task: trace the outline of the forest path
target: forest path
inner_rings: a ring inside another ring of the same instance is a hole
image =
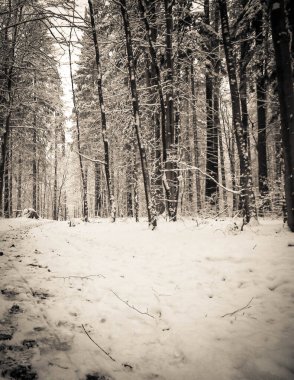
[[[267,221],[257,227],[248,227],[241,233],[233,220],[186,221],[175,223],[161,223],[156,231],[150,231],[146,222],[136,223],[129,220],[119,220],[115,224],[101,219],[89,223],[77,222],[74,228],[63,222],[35,221],[20,218],[7,221],[0,220],[1,247],[0,266],[0,372],[4,378],[52,380],[253,380],[294,380],[293,356],[294,348],[294,262],[293,247],[287,243],[294,238],[279,222]]]

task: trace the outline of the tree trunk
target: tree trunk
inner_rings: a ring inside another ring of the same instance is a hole
[[[258,135],[257,143],[258,159],[258,181],[260,195],[263,199],[268,193],[268,179],[267,158],[266,135],[266,108],[267,110],[266,101],[267,100],[266,93],[266,68],[265,55],[264,42],[265,44],[263,21],[263,11],[261,10],[257,13],[255,22],[256,44],[257,49],[259,49],[258,53],[260,58],[257,64],[256,95]]]
[[[165,169],[165,182],[164,180],[167,196],[168,208],[168,212],[170,220],[175,221],[177,219],[178,193],[179,184],[177,174],[177,148],[178,150],[177,142],[178,138],[174,115],[174,80],[173,47],[173,38],[172,40],[173,32],[173,1],[168,0],[164,0],[166,33],[165,36],[166,52],[165,50],[166,58],[167,75],[166,78],[166,151],[167,153]]]
[[[32,187],[32,207],[36,212],[37,210],[37,139],[36,120],[36,116],[34,115],[32,138],[32,149],[33,153],[32,166],[32,182],[33,180]]]
[[[116,218],[116,214],[114,200],[114,196],[112,187],[112,183],[110,171],[110,155],[109,142],[107,134],[107,123],[104,102],[103,90],[102,77],[102,73],[99,48],[97,36],[95,18],[93,4],[92,0],[88,0],[89,9],[92,31],[92,35],[95,51],[95,58],[97,70],[97,77],[98,93],[100,109],[101,120],[102,132],[103,143],[104,149],[105,174],[108,193],[109,203],[110,212],[112,216],[112,221],[115,222]]]
[[[57,152],[58,146],[57,142],[58,136],[57,125],[55,125],[54,142],[54,176],[53,195],[53,220],[58,220],[57,194],[58,188],[57,178],[58,166],[58,156]]]
[[[192,61],[191,64],[190,68],[191,74],[191,84],[192,106],[192,122],[193,136],[194,148],[195,166],[200,169],[200,164],[199,141],[198,133],[197,112],[196,94],[195,87],[195,83],[194,66]],[[201,189],[200,176],[197,170],[195,173],[195,178],[197,207],[197,211],[198,211],[202,208],[201,201]]]
[[[140,108],[138,95],[137,88],[134,58],[132,44],[132,40],[128,13],[126,5],[126,0],[120,0],[121,12],[123,20],[125,35],[127,53],[128,63],[129,76],[132,98],[132,102],[134,121],[134,127],[137,139],[138,146],[140,155],[143,178],[146,201],[147,212],[149,225],[152,225],[153,229],[157,226],[157,213],[155,208],[154,201],[151,195],[151,190],[149,174],[145,146],[142,142],[141,131]]]
[[[234,130],[240,162],[240,173],[241,191],[240,198],[244,224],[248,223],[252,217],[256,217],[255,199],[252,186],[251,170],[244,133],[241,117],[240,98],[237,81],[236,69],[229,27],[227,8],[226,0],[219,0],[219,5],[221,20],[223,41],[226,59],[230,91],[231,95],[233,128]]]
[[[214,123],[214,102],[213,104],[214,83],[212,70],[215,65],[213,56],[215,53],[213,48],[215,48],[215,43],[213,44],[210,36],[207,36],[206,51],[207,55],[206,62],[207,60],[205,77],[206,89],[206,129],[207,133],[206,142],[206,171],[210,177],[206,176],[205,183],[206,184],[205,193],[206,198],[211,204],[215,204],[217,191],[218,171],[218,160],[217,137],[217,130]],[[208,28],[210,26],[210,9],[209,0],[204,0],[204,21]]]
[[[281,130],[283,147],[285,170],[285,193],[288,225],[291,231],[294,232],[294,116],[294,102],[293,79],[293,75],[290,39],[290,34],[287,28],[287,20],[285,12],[285,7],[284,0],[271,0],[269,4],[269,11],[271,20],[272,36],[274,46],[278,86],[281,120]]]
[[[101,183],[100,172],[100,164],[97,162],[95,162],[95,200],[94,213],[97,218],[97,216],[101,217],[101,188],[100,181]]]
[[[71,86],[73,102],[74,112],[76,125],[77,139],[78,156],[79,160],[80,171],[81,175],[82,187],[83,218],[85,222],[89,221],[88,201],[87,198],[87,183],[84,166],[81,154],[81,147],[80,132],[79,115],[79,111],[77,107],[75,92],[73,76],[72,63],[72,54],[70,44],[71,44],[72,28],[70,34],[70,40],[68,48],[69,50],[69,64],[70,70]]]
[[[19,152],[18,163],[18,168],[17,185],[17,209],[18,211],[22,210],[22,159],[21,152]]]

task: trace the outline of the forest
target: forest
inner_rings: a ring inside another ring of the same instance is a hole
[[[0,0],[0,380],[293,380],[294,376],[294,94],[294,0]]]
[[[293,2],[289,0],[205,0],[201,1],[183,0],[108,0],[70,1],[0,0],[0,123],[1,127],[0,208],[2,216],[9,218],[21,214],[23,209],[32,208],[43,218],[58,220],[74,218],[110,218],[113,222],[119,217],[146,218],[153,230],[161,214],[170,221],[193,216],[216,217],[237,216],[242,218],[244,225],[260,217],[271,216],[287,220],[290,230],[294,231],[294,171],[293,19]]]

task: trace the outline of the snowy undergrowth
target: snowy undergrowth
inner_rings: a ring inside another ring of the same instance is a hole
[[[176,223],[161,222],[157,230],[151,232],[146,224],[123,220],[113,224],[103,220],[85,224],[81,222],[70,228],[66,222],[32,221],[21,218],[7,221],[0,220],[0,232],[4,238],[1,249],[4,253],[0,258],[1,275],[0,284],[2,290],[0,312],[4,327],[12,306],[16,304],[23,310],[9,321],[16,324],[10,344],[19,345],[30,339],[37,343],[30,348],[30,362],[41,380],[85,379],[91,374],[98,379],[127,379],[244,380],[265,380],[294,379],[294,249],[289,242],[293,241],[293,235],[278,221],[261,221],[259,226],[246,227],[242,233],[234,220],[183,220]],[[8,291],[14,291],[14,297],[7,296]]]

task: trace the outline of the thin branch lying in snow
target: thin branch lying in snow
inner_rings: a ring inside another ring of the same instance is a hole
[[[83,324],[82,323],[82,327],[84,331],[91,341],[106,355],[113,361],[116,362],[116,360],[107,352],[99,345],[95,342],[86,330]]]
[[[232,316],[238,312],[246,309],[249,308],[251,303],[254,298],[255,297],[252,297],[248,304],[245,306],[236,310],[233,312],[225,314],[221,316],[222,318],[226,316]]]
[[[78,275],[64,276],[55,276],[52,278],[59,278],[66,279],[75,278],[84,279],[88,279],[92,277],[106,278],[105,277],[105,276],[101,274],[97,274],[95,275],[79,276]]]
[[[121,298],[112,290],[111,291],[118,299],[124,303],[130,308],[143,315],[146,315],[154,319],[155,319],[155,317],[147,312],[143,312],[139,310],[135,307],[134,306],[129,304],[128,301],[126,301]]]
[[[97,162],[102,164],[105,165],[107,164],[103,161],[98,159],[93,159],[80,153],[77,151],[74,152],[76,153],[85,159],[92,162]]]

